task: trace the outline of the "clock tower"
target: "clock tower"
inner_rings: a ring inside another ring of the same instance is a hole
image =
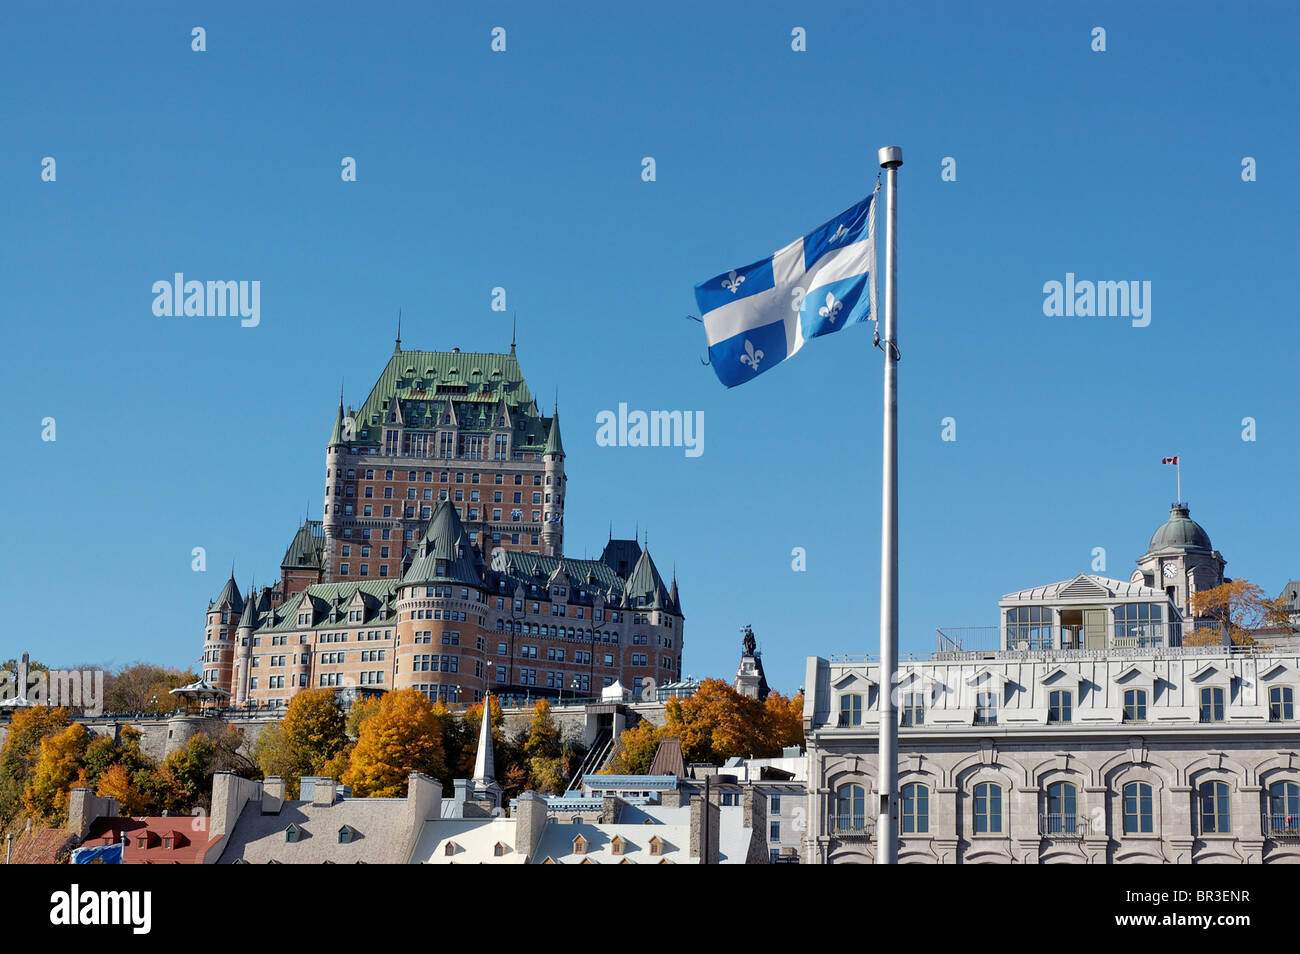
[[[1176,502],[1171,508],[1169,519],[1156,530],[1145,553],[1137,561],[1138,568],[1132,575],[1131,581],[1163,589],[1188,622],[1192,619],[1191,598],[1195,592],[1217,586],[1224,582],[1223,570],[1227,562],[1213,546],[1208,535],[1200,525],[1190,518],[1188,505]]]

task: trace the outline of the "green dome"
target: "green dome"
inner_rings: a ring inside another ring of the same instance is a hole
[[[1209,551],[1213,549],[1211,541],[1205,530],[1189,516],[1189,510],[1185,505],[1175,504],[1171,509],[1170,518],[1157,529],[1150,542],[1149,551],[1155,551],[1170,548],[1185,550],[1202,550]]]

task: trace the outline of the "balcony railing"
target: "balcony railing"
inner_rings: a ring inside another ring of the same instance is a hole
[[[1077,814],[1059,813],[1045,813],[1039,815],[1039,833],[1041,837],[1057,839],[1081,839],[1090,832],[1090,820],[1085,816]]]
[[[870,839],[874,833],[874,821],[869,819],[864,815],[853,814],[849,815],[831,815],[828,824],[829,834],[837,838]]]
[[[1264,814],[1263,819],[1264,836],[1275,840],[1300,841],[1300,815],[1288,814]]]

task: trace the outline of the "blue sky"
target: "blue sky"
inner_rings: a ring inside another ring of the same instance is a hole
[[[1289,4],[1097,4],[611,4],[599,9],[529,4],[28,4],[10,9],[1,48],[0,280],[5,316],[3,601],[0,658],[27,649],[50,663],[154,661],[185,667],[201,655],[202,613],[234,562],[240,581],[269,582],[298,521],[321,507],[323,456],[342,377],[349,401],[361,401],[389,355],[398,308],[408,348],[504,351],[518,310],[520,362],[536,395],[559,393],[571,484],[565,543],[579,557],[640,526],[662,571],[677,568],[686,615],[686,670],[696,676],[734,674],[743,624],[754,625],[772,684],[788,692],[802,684],[806,654],[874,651],[878,644],[881,361],[866,327],[812,342],[794,360],[730,392],[701,363],[693,284],[768,254],[870,192],[880,145],[903,147],[899,210],[901,649],[930,651],[936,625],[993,625],[1001,593],[1089,570],[1094,546],[1107,548],[1107,574],[1125,579],[1174,497],[1174,472],[1158,459],[1181,454],[1185,497],[1236,575],[1276,591],[1300,570],[1294,551],[1296,218],[1296,9]],[[154,317],[151,284],[180,270],[192,278],[260,280],[262,323]],[[1042,285],[1066,276],[1152,282],[1152,321],[1044,317]],[[706,450],[597,447],[595,415],[618,407],[704,411]],[[340,181],[341,157],[357,158],[358,182]],[[192,547],[206,547],[208,572],[191,572]],[[191,27],[206,28],[207,52],[191,52]],[[493,287],[507,289],[508,312],[490,310]],[[56,158],[57,182],[40,181],[44,156]],[[791,51],[792,28],[807,30],[807,52]],[[941,441],[941,419],[956,418],[957,441]],[[641,181],[644,156],[656,158],[657,182]],[[1090,50],[1093,27],[1106,28],[1106,52]],[[1258,181],[1241,181],[1245,156],[1257,159]],[[506,52],[489,50],[495,26],[506,28]],[[44,417],[57,419],[57,441],[40,440]],[[956,159],[957,181],[940,180],[943,157]],[[807,571],[792,571],[792,548],[806,548]],[[1257,440],[1242,441],[1242,418],[1256,419]]]

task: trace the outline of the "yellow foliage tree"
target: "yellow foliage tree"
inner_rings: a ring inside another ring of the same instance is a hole
[[[445,774],[441,721],[428,699],[416,690],[406,689],[391,692],[382,697],[378,709],[361,724],[359,737],[351,755],[350,764],[342,779],[358,796],[397,797],[405,795],[409,773],[418,771],[436,778]]]
[[[39,706],[13,712],[3,747],[0,747],[0,830],[8,828],[22,812],[24,790],[41,755],[41,740],[66,728],[70,722],[70,712],[65,708],[50,708]]]
[[[40,755],[23,794],[23,807],[29,816],[55,826],[60,826],[66,821],[68,796],[73,785],[81,775],[82,763],[89,740],[87,730],[79,723],[73,723],[60,732],[42,738],[40,745]]]

